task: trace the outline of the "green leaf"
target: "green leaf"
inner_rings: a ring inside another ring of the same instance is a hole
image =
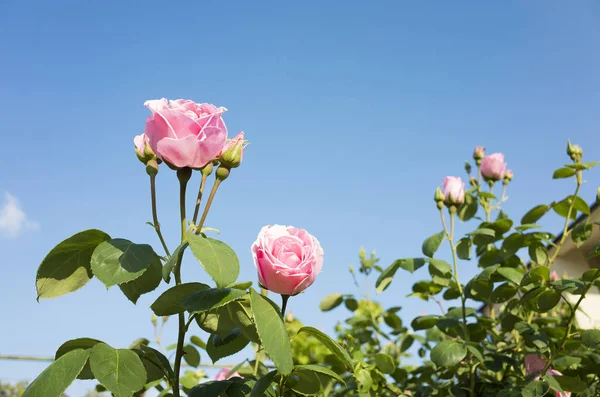
[[[450,264],[445,261],[436,259],[429,259],[429,271],[432,276],[444,277],[448,277],[448,278],[452,276],[452,268]]]
[[[566,356],[560,356],[552,361],[552,366],[554,369],[563,370],[567,369],[572,366],[579,364],[582,360],[580,357]]]
[[[206,351],[214,364],[216,362],[222,358],[227,357],[239,352],[247,346],[249,342],[246,338],[244,338],[239,329],[234,329],[226,335],[222,337],[217,334],[212,334],[207,341]]]
[[[541,293],[537,296],[536,305],[537,310],[535,311],[542,312],[547,312],[553,308],[559,303],[561,298],[561,294],[557,291],[551,289],[547,289]]]
[[[79,289],[85,285],[93,276],[90,265],[92,253],[98,245],[110,239],[109,235],[99,230],[91,229],[76,234],[61,242],[49,252],[40,265],[37,272],[36,279],[37,299],[44,298],[54,298]]]
[[[478,203],[476,198],[475,198],[470,194],[465,194],[465,200],[463,204],[459,208],[457,212],[458,217],[461,221],[465,222],[469,220],[475,216],[477,212],[478,207]]]
[[[547,262],[548,258],[548,254],[546,246],[540,242],[536,241],[530,245],[528,249],[530,257],[531,257],[532,261],[539,265],[543,265]]]
[[[175,286],[169,289],[159,296],[155,302],[150,307],[157,316],[167,316],[180,313],[185,311],[185,308],[182,304],[182,299],[199,291],[211,288],[205,284],[194,282],[190,283],[186,283]]]
[[[500,267],[495,271],[507,280],[512,282],[517,285],[520,285],[521,281],[523,277],[523,273],[522,273],[516,269],[507,267]]]
[[[574,209],[586,215],[590,215],[590,210],[589,206],[586,202],[585,200],[578,196],[574,196]]]
[[[286,375],[290,374],[293,368],[293,361],[289,337],[287,331],[280,315],[269,301],[264,297],[259,294],[253,289],[251,289],[250,298],[253,315],[259,337],[265,350],[281,374]]]
[[[318,340],[334,354],[346,367],[351,368],[353,367],[352,359],[346,350],[344,349],[336,342],[327,335],[321,331],[313,327],[308,326],[304,326],[297,332],[299,333],[304,332],[314,337]]]
[[[99,382],[117,397],[129,397],[144,387],[147,375],[143,363],[136,353],[128,349],[115,349],[104,343],[98,343],[91,349],[90,364],[92,371]]]
[[[235,301],[225,306],[231,320],[241,332],[245,338],[254,343],[260,343],[257,331],[252,317],[250,304],[248,300],[242,301]]]
[[[457,255],[460,259],[466,260],[470,260],[471,256],[471,252],[472,242],[471,238],[467,237],[461,238],[458,242],[456,247]]]
[[[199,337],[195,335],[190,337],[190,342],[193,344],[203,349],[207,348],[206,347],[206,343]]]
[[[204,269],[216,283],[217,287],[222,288],[234,283],[239,275],[239,261],[237,256],[233,250],[227,245],[221,241],[210,238],[206,238],[199,236],[192,232],[188,232],[188,242],[193,253]]]
[[[437,344],[432,350],[430,356],[431,360],[438,366],[447,368],[456,366],[464,359],[467,354],[467,350],[464,345],[452,340],[447,340]]]
[[[150,245],[142,244],[137,244],[125,239],[111,239],[98,245],[94,251],[91,258],[91,267],[94,274],[97,278],[105,284],[107,288],[133,280],[141,276],[150,266],[156,255]]]
[[[198,313],[218,308],[234,300],[238,299],[247,294],[246,291],[237,289],[225,288],[211,288],[202,290],[196,292],[183,298],[181,302],[184,308],[191,313]]]
[[[295,370],[290,376],[286,385],[295,392],[302,395],[313,395],[318,394],[321,388],[321,384],[318,377],[315,373],[311,371]]]
[[[400,345],[400,351],[403,352],[407,350],[411,347],[415,340],[413,336],[409,334],[407,334],[403,339]]]
[[[396,272],[400,267],[412,273],[417,270],[421,267],[427,262],[422,258],[407,258],[397,260],[391,265],[382,272],[378,278],[376,282],[376,291],[379,293],[383,292],[390,285],[393,278]]]
[[[234,283],[228,286],[228,288],[235,289],[244,290],[248,290],[248,288],[252,286],[253,283],[250,281],[246,282],[242,282]]]
[[[319,309],[324,312],[329,311],[335,308],[340,305],[343,301],[343,297],[342,294],[338,293],[334,293],[328,295],[320,302]]]
[[[521,282],[521,286],[525,286],[531,284],[538,285],[545,284],[549,279],[550,271],[548,267],[542,266],[536,266],[526,273]]]
[[[272,384],[277,375],[277,371],[275,370],[268,373],[259,379],[254,386],[250,395],[250,397],[263,397],[265,393],[269,388]]]
[[[573,220],[576,220],[577,216],[576,208],[574,203],[573,206],[573,210],[569,211],[571,207],[571,203],[573,202],[573,196],[569,196],[558,203],[554,204],[553,208],[556,213],[560,216],[567,218],[567,217]]]
[[[600,347],[600,330],[594,329],[588,329],[590,330],[585,330],[581,335],[581,342],[586,346],[593,349],[596,349]]]
[[[479,228],[467,234],[473,236],[477,236],[480,235],[494,237],[496,236],[496,234],[495,230],[488,228]]]
[[[188,344],[183,347],[184,355],[183,357],[187,364],[191,366],[192,367],[197,367],[200,363],[200,354],[197,349],[193,346]]]
[[[572,168],[576,170],[588,170],[596,166],[600,163],[599,161],[595,161],[593,162],[587,162],[576,164],[567,164],[566,167]]]
[[[573,176],[576,174],[576,170],[575,170],[571,168],[560,168],[556,170],[555,170],[553,174],[553,179],[557,179],[568,178]]]
[[[298,369],[315,372],[335,379],[342,384],[346,383],[342,377],[327,367],[322,366],[320,365],[309,364],[305,365],[296,365],[294,369]]]
[[[515,296],[517,291],[517,288],[508,283],[505,283],[498,286],[491,294],[490,299],[492,303],[501,303],[505,302],[509,300]]]
[[[422,249],[423,254],[428,257],[432,258],[440,246],[444,238],[444,233],[443,231],[429,237],[423,242]]]
[[[138,278],[129,282],[119,285],[119,287],[124,294],[131,302],[135,304],[141,295],[148,293],[156,289],[159,285],[161,281],[162,264],[159,257],[155,256],[151,263],[149,268]]]
[[[162,269],[162,276],[165,282],[168,283],[170,282],[171,274],[178,261],[180,260],[189,244],[187,241],[178,246],[165,264]]]
[[[344,303],[347,309],[353,312],[357,310],[359,306],[358,307],[358,302],[356,299],[352,298],[348,298],[346,299],[345,299]]]
[[[411,323],[412,328],[416,331],[421,330],[432,328],[434,326],[435,326],[437,320],[437,316],[431,315],[427,315],[423,316],[415,317]]]
[[[466,347],[469,352],[480,362],[483,364],[485,360],[481,352],[476,344],[467,344]]]
[[[587,218],[585,221],[579,222],[575,225],[572,231],[571,236],[572,240],[576,243],[576,247],[580,247],[582,245],[591,237],[593,230],[593,224],[588,223]]]
[[[390,374],[394,373],[396,367],[393,358],[386,354],[381,353],[377,353],[375,357],[375,362],[377,366],[378,369],[385,374]]]
[[[521,224],[534,224],[544,215],[552,208],[547,205],[538,205],[530,210],[523,216],[521,220]]]
[[[204,382],[193,387],[188,394],[188,397],[217,397],[224,394],[233,383],[228,381],[210,381],[208,382]]]
[[[563,390],[569,391],[575,393],[581,393],[585,391],[587,387],[587,383],[575,377],[565,376],[558,376],[554,378],[559,383]]]
[[[522,397],[541,397],[547,395],[550,389],[549,385],[546,381],[542,380],[533,380],[524,387],[522,391]]]
[[[51,364],[30,384],[24,392],[22,397],[60,397],[67,388],[76,378],[82,370],[87,362],[91,351],[78,349],[69,352],[65,354]]]
[[[493,284],[490,280],[481,278],[475,278],[468,282],[465,287],[465,291],[467,295],[467,297],[481,302],[487,302],[493,289]]]
[[[162,376],[166,377],[171,383],[174,377],[174,373],[169,361],[162,353],[146,345],[142,345],[136,352],[141,358],[148,375],[147,383],[150,379],[151,374],[159,372],[163,375],[157,378],[158,374],[154,376],[157,380],[162,378]]]
[[[90,338],[79,338],[70,340],[62,344],[58,349],[55,355],[55,360],[57,360],[64,355],[71,351],[79,349],[87,350],[90,349],[97,344],[102,342],[98,340]],[[89,364],[87,361],[85,365],[77,377],[79,379],[94,379],[94,376],[90,368]]]

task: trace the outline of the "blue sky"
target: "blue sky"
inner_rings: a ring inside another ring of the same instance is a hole
[[[518,219],[529,207],[571,194],[570,182],[551,180],[552,171],[566,162],[566,138],[583,146],[587,160],[600,160],[597,138],[600,121],[600,5],[595,1],[461,2],[279,2],[205,1],[197,2],[37,1],[3,0],[0,5],[0,102],[1,116],[0,195],[21,210],[16,235],[0,237],[1,262],[0,295],[4,327],[0,327],[0,354],[52,355],[66,339],[89,336],[123,348],[140,336],[152,337],[149,306],[159,293],[143,296],[135,307],[115,288],[108,291],[95,279],[75,294],[35,303],[35,272],[42,258],[57,242],[83,229],[99,228],[114,236],[159,245],[152,229],[143,223],[151,219],[147,176],[133,153],[133,136],[141,132],[148,113],[142,102],[156,98],[187,98],[229,108],[225,118],[231,136],[243,129],[250,142],[241,168],[235,170],[219,192],[206,224],[221,230],[220,238],[237,250],[242,266],[240,280],[256,280],[249,248],[263,224],[281,223],[305,228],[320,239],[325,251],[324,271],[308,292],[292,300],[289,309],[309,324],[330,330],[346,309],[322,315],[317,303],[330,292],[356,293],[347,268],[356,263],[359,246],[376,250],[384,267],[401,257],[419,256],[422,239],[441,230],[432,195],[445,174],[462,175],[462,167],[476,145],[503,152],[515,177],[504,209]],[[178,244],[177,184],[174,173],[163,168],[158,176],[160,219],[172,248]],[[401,276],[379,298],[388,306],[400,304],[405,322],[424,311],[436,311],[436,307],[406,296],[413,282],[427,275]],[[32,379],[44,368],[43,364],[0,361],[0,380]],[[190,254],[184,262],[183,279],[208,280]],[[598,184],[598,171],[589,172],[582,194],[590,202]],[[550,215],[545,222],[550,231],[558,231],[560,220]],[[462,263],[461,272],[466,277],[475,273],[474,263]],[[174,340],[174,321],[164,334],[168,343]]]

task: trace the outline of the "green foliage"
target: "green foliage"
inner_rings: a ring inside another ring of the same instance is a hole
[[[204,238],[188,231],[187,237],[190,248],[193,254],[213,280],[219,288],[226,287],[236,282],[239,273],[239,261],[237,256],[233,250],[223,242],[210,238]]]

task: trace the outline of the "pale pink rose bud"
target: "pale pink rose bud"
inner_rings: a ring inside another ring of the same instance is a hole
[[[556,270],[552,270],[549,276],[550,281],[556,281],[560,279],[560,278]]]
[[[196,169],[200,169],[217,157],[224,145],[227,135],[227,130],[224,122],[221,117],[227,109],[223,107],[218,108],[213,105],[205,103],[198,104],[190,100],[181,99],[168,101],[164,98],[159,100],[150,100],[145,102],[145,106],[152,111],[152,115],[147,118],[145,131],[150,147],[157,157],[167,163],[174,168],[190,167]]]
[[[232,377],[243,377],[237,372],[232,373],[228,378],[227,375],[231,370],[233,368],[224,368],[215,376],[215,380],[218,381],[234,378]]]
[[[450,205],[459,206],[464,202],[464,189],[465,185],[462,181],[460,177],[448,176],[443,179],[442,188],[442,192],[444,197],[444,201],[446,205]]]
[[[245,147],[246,147],[248,142],[244,140],[244,132],[240,132],[237,136],[232,139],[227,141],[220,153],[219,158],[221,164],[227,168],[236,168],[241,164]]]
[[[149,161],[157,158],[156,155],[152,150],[148,141],[148,137],[144,134],[142,134],[134,137],[134,144],[136,155],[141,162],[145,164]]]
[[[511,170],[507,170],[509,171],[506,171],[503,178],[505,179],[503,180],[510,182],[513,178],[513,171]]]
[[[265,288],[273,292],[284,295],[296,295],[312,285],[322,268],[323,262],[323,250],[318,240],[303,229],[279,225],[263,227],[251,248],[260,284]]]
[[[476,160],[480,160],[484,158],[485,148],[482,146],[478,146],[474,149],[473,158]]]
[[[484,157],[481,162],[481,172],[484,178],[489,181],[496,181],[501,180],[504,176],[506,169],[507,164],[504,161],[504,154],[500,153],[496,153]]]

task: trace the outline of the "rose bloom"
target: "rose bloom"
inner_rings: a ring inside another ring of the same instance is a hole
[[[227,130],[224,122],[221,117],[227,109],[223,107],[218,108],[213,105],[205,103],[198,104],[190,100],[181,99],[168,101],[164,98],[159,100],[150,100],[145,102],[145,106],[153,112],[147,119],[144,134],[137,136],[134,140],[138,152],[143,152],[144,136],[146,136],[150,147],[157,157],[176,168],[190,167],[197,169],[202,168],[218,156],[225,143],[227,136]]]
[[[445,203],[451,205],[461,205],[464,201],[464,189],[465,185],[462,181],[460,177],[448,176],[443,179],[442,192],[445,198]]]
[[[504,161],[504,154],[500,153],[497,153],[486,156],[482,159],[480,168],[483,176],[486,180],[490,180],[495,181],[502,179],[504,175],[507,165]]]
[[[284,295],[296,295],[312,285],[322,268],[323,260],[323,250],[318,240],[303,229],[290,226],[274,225],[263,227],[251,248],[260,284],[267,289],[273,292]]]

